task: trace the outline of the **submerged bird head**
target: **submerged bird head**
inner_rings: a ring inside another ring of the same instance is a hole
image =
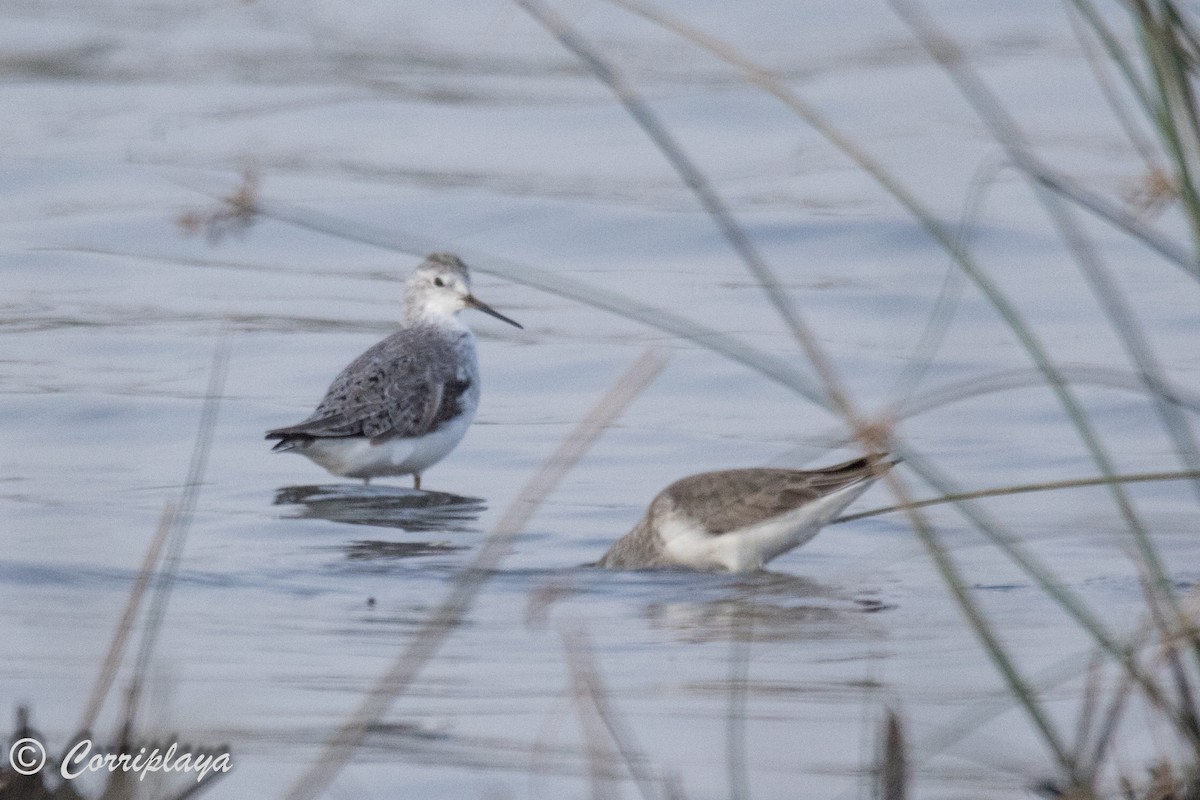
[[[406,321],[434,320],[451,318],[465,308],[475,308],[518,328],[523,328],[520,324],[496,311],[471,293],[469,272],[465,264],[455,255],[448,253],[430,254],[406,282],[404,303]]]

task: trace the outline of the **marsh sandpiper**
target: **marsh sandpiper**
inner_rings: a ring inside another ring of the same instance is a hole
[[[630,532],[616,542],[595,566],[622,569],[681,568],[742,572],[760,569],[770,560],[810,540],[896,462],[885,455],[875,454],[812,471],[769,468],[724,470],[693,475],[671,484],[652,501],[645,515]]]
[[[412,474],[415,489],[420,489],[422,472],[445,457],[460,442],[476,412],[480,395],[479,374],[474,335],[455,315],[465,308],[477,309],[521,329],[521,325],[496,311],[472,295],[468,270],[459,258],[446,252],[429,255],[405,283],[402,328],[356,358],[338,375],[311,416],[296,425],[269,430],[265,438],[280,440],[272,451],[300,453],[336,475],[363,479],[367,483],[374,477]]]

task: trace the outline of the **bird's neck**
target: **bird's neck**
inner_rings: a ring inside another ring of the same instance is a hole
[[[405,308],[404,321],[405,327],[414,327],[418,326],[435,328],[449,332],[459,332],[467,330],[466,326],[459,320],[456,314],[424,307],[410,307]]]

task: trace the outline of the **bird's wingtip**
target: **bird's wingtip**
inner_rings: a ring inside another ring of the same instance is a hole
[[[269,431],[265,436],[266,440],[279,439],[272,448],[270,452],[285,452],[296,448],[296,439],[278,431]]]

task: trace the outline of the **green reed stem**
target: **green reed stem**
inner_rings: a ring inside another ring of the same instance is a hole
[[[1121,340],[1127,353],[1145,379],[1165,428],[1175,443],[1177,453],[1190,470],[1200,469],[1200,449],[1187,421],[1176,406],[1166,401],[1160,387],[1165,385],[1161,365],[1133,316],[1133,309],[1120,293],[1099,256],[1066,208],[1059,204],[1055,195],[1042,191],[1034,180],[1036,193],[1079,265],[1093,292]],[[945,70],[1015,164],[1023,169],[1033,161],[1029,147],[1014,120],[968,65],[962,52],[916,5],[908,0],[892,0],[893,6],[933,57]],[[1156,590],[1178,615],[1179,605],[1165,568],[1147,530],[1120,482],[1107,483],[1114,501],[1133,535],[1135,545],[1152,578]],[[1115,478],[1116,469],[1106,449],[1089,424],[1080,429],[1099,471],[1106,478]],[[1065,401],[1073,405],[1083,421],[1083,412],[1066,386],[1060,383],[1058,387]],[[1193,484],[1200,499],[1199,480]]]
[[[478,271],[502,276],[511,281],[600,308],[692,341],[700,346],[726,356],[779,384],[794,390],[818,406],[828,408],[827,399],[808,378],[790,365],[754,349],[725,334],[669,312],[612,292],[576,282],[558,273],[551,273],[461,249],[459,254]],[[445,248],[439,243],[420,237],[389,231],[286,204],[255,199],[254,213],[315,231],[400,252],[419,254]],[[957,490],[947,479],[927,473],[927,462],[906,446],[901,453],[912,468],[942,494],[954,494]],[[964,613],[973,626],[982,622],[981,614]],[[959,507],[970,519],[974,512],[963,501]],[[1015,696],[1027,698],[1030,692],[1017,690]],[[964,593],[959,593],[958,600],[970,602]],[[1015,674],[1015,670],[1008,668],[1000,670],[1006,674]],[[978,636],[994,640],[989,631]],[[913,527],[924,526],[923,520],[917,519]],[[925,541],[936,541],[931,531]],[[219,198],[220,192],[205,191]]]
[[[972,280],[1015,333],[1057,397],[1085,443],[1102,466],[1107,463],[1107,458],[1089,421],[1058,369],[1014,306],[985,272],[980,269],[960,246],[953,233],[932,214],[886,170],[845,135],[838,131],[771,74],[742,56],[730,47],[676,19],[634,0],[608,0],[677,33],[742,71],[748,80],[778,98],[870,175],[911,213]],[[1095,618],[1047,571],[1037,566],[1033,560],[1010,546],[1006,551],[1070,614],[1080,620],[1101,645],[1128,666],[1124,654]],[[1013,541],[994,524],[986,520],[976,511],[963,503],[959,508],[994,541]],[[931,464],[905,455],[906,449],[895,448],[916,471],[935,485],[948,486],[950,482],[934,477]],[[985,644],[1012,685],[1019,683],[1006,658],[991,641]],[[1037,723],[1060,757],[1065,751],[1044,721]],[[954,576],[953,566],[946,558],[937,564],[945,577]],[[962,605],[969,605],[961,588],[951,585]],[[1028,693],[1018,692],[1027,707],[1036,715]],[[983,624],[967,615],[972,625]]]
[[[763,285],[777,310],[802,346],[821,379],[830,403],[862,438],[869,451],[882,445],[873,441],[847,395],[841,390],[835,373],[775,279],[704,178],[655,118],[617,74],[593,49],[560,18],[535,0],[514,0],[556,36],[563,45],[580,57],[597,78],[610,87],[696,194],[731,244]],[[910,520],[978,637],[1015,694],[1021,697],[1032,720],[1067,771],[1075,772],[1070,756],[1034,694],[1027,687],[1009,656],[967,592],[954,564],[930,527],[915,510],[909,510]],[[907,495],[900,479],[890,472],[884,479],[903,502]]]
[[[1156,122],[1160,137],[1173,161],[1176,174],[1176,185],[1192,228],[1195,247],[1200,254],[1200,195],[1197,190],[1196,170],[1200,168],[1200,124],[1197,120],[1193,91],[1175,31],[1180,22],[1177,14],[1170,3],[1158,3],[1158,14],[1143,0],[1132,0],[1130,6],[1139,26],[1140,40],[1149,64],[1155,90],[1150,117]]]
[[[1064,773],[1073,776],[1078,772],[1075,759],[1043,707],[1036,692],[1021,674],[989,622],[971,597],[960,572],[946,548],[915,509],[909,505],[905,509],[926,552],[992,663],[1004,680],[1010,693],[1016,698],[1047,746],[1051,751]],[[898,497],[904,498],[908,495],[894,469],[882,476]],[[907,453],[903,447],[895,450],[907,461],[913,454]],[[1028,569],[1033,562],[1025,557],[1021,562]],[[983,519],[977,510],[971,519]],[[970,506],[959,506],[965,510]]]
[[[764,290],[769,300],[805,353],[833,407],[856,431],[862,427],[863,420],[854,409],[830,359],[825,354],[778,279],[702,172],[619,72],[588,42],[562,18],[538,0],[514,0],[584,64],[595,77],[609,88],[629,114],[656,146],[713,220],[717,228]]]

